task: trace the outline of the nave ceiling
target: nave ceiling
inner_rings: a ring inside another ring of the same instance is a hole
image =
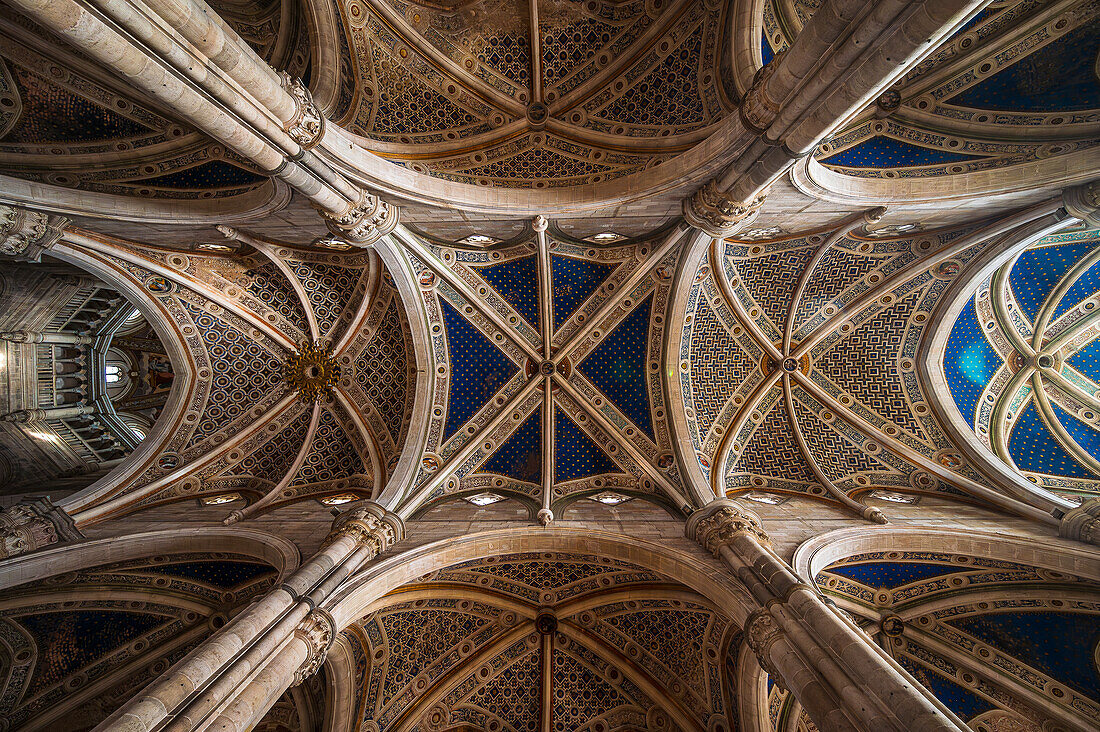
[[[23,15],[14,1],[0,8],[0,234],[21,225],[34,207],[49,241],[17,252],[19,273],[68,267],[139,315],[142,340],[169,364],[137,441],[27,493],[26,474],[62,453],[72,414],[45,413],[55,352],[97,380],[96,325],[58,327],[79,297],[21,297],[31,277],[0,273],[0,397],[9,399],[0,439],[20,438],[19,461],[0,456],[2,504],[46,494],[70,522],[60,540],[104,539],[34,583],[0,584],[0,729],[90,729],[203,639],[332,543],[329,516],[380,504],[411,528],[372,545],[379,560],[327,598],[293,606],[316,625],[292,634],[326,646],[322,671],[289,687],[255,728],[266,732],[628,730],[815,732],[819,728],[746,632],[754,600],[700,533],[684,540],[684,521],[720,497],[760,510],[780,563],[841,525],[856,533],[819,541],[829,559],[792,560],[800,585],[839,607],[895,662],[976,732],[1086,732],[1100,722],[1100,608],[1094,564],[1050,537],[1100,494],[1100,215],[1100,148],[1100,3],[1088,0],[993,0],[942,21],[939,35],[848,114],[830,95],[867,81],[852,72],[815,91],[817,104],[759,98],[814,18],[845,3],[811,0],[220,0],[195,6],[222,19],[264,64],[235,66],[232,48],[179,86],[244,125],[210,125]],[[694,204],[755,173],[783,160],[743,201],[736,228],[712,231]],[[883,26],[860,53],[881,61],[899,40]],[[508,539],[464,556],[466,535],[493,529]],[[769,138],[761,108],[803,136]],[[287,98],[268,100],[240,80],[252,72]],[[345,227],[333,210],[372,202],[377,207]],[[362,603],[375,569],[401,577]],[[141,5],[79,0],[102,17]],[[615,559],[606,533],[640,531]],[[111,554],[124,533],[172,528],[125,541],[124,559]],[[693,579],[720,577],[721,603]],[[956,527],[926,538],[920,521]],[[225,140],[243,129],[255,136],[236,148]],[[958,531],[970,520],[1000,536]],[[293,124],[271,110],[290,104]],[[67,347],[42,346],[62,331]]]

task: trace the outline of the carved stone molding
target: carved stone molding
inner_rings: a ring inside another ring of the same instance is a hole
[[[301,79],[292,77],[285,72],[281,72],[282,85],[295,101],[296,107],[295,117],[285,125],[285,129],[290,136],[304,148],[309,149],[316,145],[323,137],[325,125],[325,118],[315,103],[310,92]]]
[[[719,190],[716,181],[712,179],[683,202],[683,213],[688,223],[717,238],[722,238],[732,235],[740,226],[747,225],[758,212],[765,199],[763,195],[749,202],[743,202]]]
[[[761,668],[778,683],[783,683],[769,659],[770,650],[775,641],[781,637],[782,631],[766,609],[760,609],[751,614],[748,618],[745,625],[745,635],[746,641],[756,657]]]
[[[1100,179],[1082,185],[1069,188],[1063,191],[1063,203],[1066,210],[1069,214],[1080,219],[1090,226],[1100,226]]]
[[[329,613],[322,609],[314,609],[303,619],[294,632],[295,636],[303,640],[309,648],[309,655],[306,660],[297,670],[294,676],[293,685],[297,686],[316,673],[324,662],[335,640],[336,632],[335,621]]]
[[[73,521],[62,509],[52,504],[48,498],[40,498],[15,505],[0,512],[0,560],[20,555],[63,541],[71,541],[83,538]]]
[[[1066,513],[1059,526],[1059,535],[1065,538],[1092,544],[1100,545],[1100,498],[1093,498],[1086,501],[1080,506]]]
[[[0,204],[0,254],[14,257],[20,261],[38,261],[42,252],[54,244],[61,236],[65,227],[69,224],[69,219],[6,204]]]
[[[766,86],[788,51],[784,50],[777,53],[769,63],[756,72],[751,86],[742,99],[739,114],[742,122],[748,129],[760,135],[774,120],[780,109],[780,103],[770,98]]]
[[[333,523],[332,528],[324,543],[326,546],[343,537],[351,537],[359,546],[369,548],[372,556],[376,556],[404,537],[404,524],[399,517],[381,506],[371,502],[360,502],[354,507],[340,514]]]
[[[357,204],[350,206],[344,213],[337,215],[326,211],[322,211],[330,231],[341,238],[360,246],[366,246],[375,242],[391,232],[399,222],[399,209],[375,196],[364,192]]]
[[[695,539],[706,549],[717,557],[722,547],[731,544],[739,535],[748,534],[761,543],[768,543],[769,537],[762,528],[758,517],[728,499],[720,499],[711,504],[711,510],[703,509],[697,512],[690,517],[686,527],[688,536]]]

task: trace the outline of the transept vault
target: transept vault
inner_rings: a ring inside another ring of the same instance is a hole
[[[1077,0],[4,0],[0,5],[0,730],[146,732],[842,732],[1089,732],[1100,727],[1100,2]]]

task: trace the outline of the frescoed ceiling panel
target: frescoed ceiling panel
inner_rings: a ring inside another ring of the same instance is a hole
[[[566,730],[709,729],[724,732],[733,731],[736,711],[726,705],[737,696],[719,670],[727,658],[729,619],[692,592],[659,575],[622,562],[580,555],[544,553],[507,555],[472,561],[428,575],[391,596],[394,603],[356,622],[343,633],[355,656],[370,660],[357,665],[356,691],[362,710],[361,722],[383,732],[416,724],[445,728],[465,724],[477,728],[536,732],[548,717],[550,730]],[[670,629],[693,633],[685,646]],[[403,601],[402,592],[413,592],[431,598]],[[551,707],[543,706],[546,688]]]

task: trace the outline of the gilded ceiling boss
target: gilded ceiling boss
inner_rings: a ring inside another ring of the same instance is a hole
[[[1100,728],[1100,4],[1098,0],[1,0],[0,5],[0,732],[1092,732]]]

